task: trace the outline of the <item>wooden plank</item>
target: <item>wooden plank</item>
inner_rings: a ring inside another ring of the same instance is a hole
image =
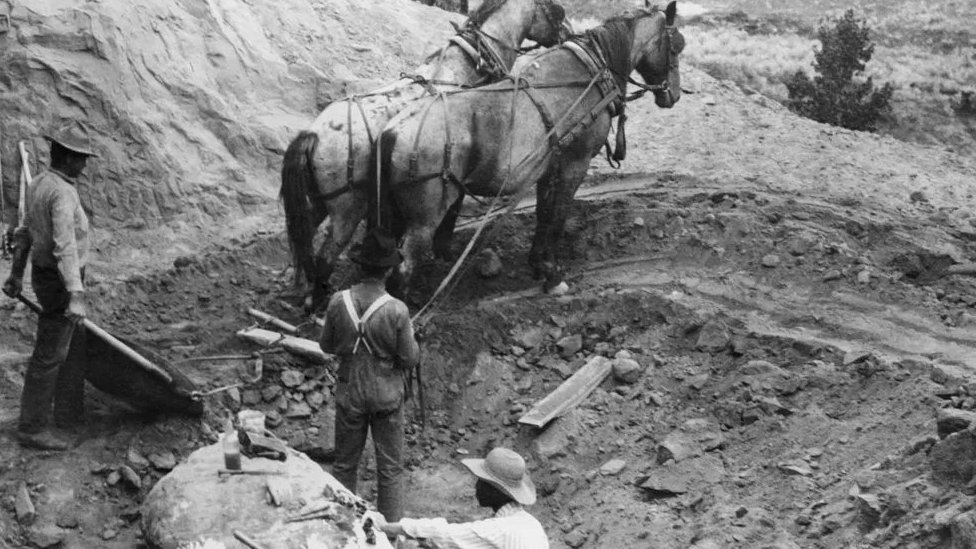
[[[536,404],[525,414],[517,422],[541,428],[550,421],[560,416],[580,403],[594,390],[598,387],[611,372],[612,364],[610,360],[600,355],[592,358],[582,367],[552,392]]]
[[[289,334],[295,334],[299,331],[297,327],[274,316],[254,308],[248,308],[248,314]]]
[[[257,328],[240,330],[236,333],[238,337],[264,346],[277,345],[289,352],[320,364],[328,363],[333,355],[324,353],[317,342],[308,339],[291,336],[268,330]]]

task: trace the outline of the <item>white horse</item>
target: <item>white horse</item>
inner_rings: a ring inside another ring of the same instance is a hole
[[[474,11],[456,36],[418,68],[415,76],[405,77],[376,90],[332,103],[324,109],[311,125],[294,139],[285,153],[280,194],[285,209],[287,230],[294,263],[296,285],[303,286],[302,274],[312,286],[312,294],[306,300],[306,308],[317,308],[329,294],[328,282],[338,258],[349,243],[356,228],[367,213],[367,186],[372,184],[371,148],[385,124],[409,102],[429,93],[495,82],[507,75],[519,52],[518,48],[526,37],[545,47],[557,44],[570,34],[562,7],[551,0],[486,0]],[[313,239],[319,225],[327,218],[324,240],[317,253],[313,256]]]

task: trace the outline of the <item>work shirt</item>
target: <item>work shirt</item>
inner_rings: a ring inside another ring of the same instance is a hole
[[[428,519],[402,519],[398,522],[408,536],[425,539],[439,549],[549,549],[548,539],[541,524],[518,503],[509,503],[499,509],[493,517],[479,521],[451,524],[442,518]]]
[[[341,292],[337,292],[331,298],[327,307],[323,328],[319,343],[323,352],[335,354],[339,358],[338,385],[336,392],[336,402],[358,412],[369,413],[388,412],[400,406],[404,395],[404,374],[419,362],[419,347],[415,339],[407,307],[401,300],[393,299],[377,310],[364,322],[364,334],[367,344],[356,347],[359,332],[344,303]],[[371,304],[386,293],[382,283],[378,281],[368,281],[349,288],[357,315],[362,316]]]
[[[25,222],[31,236],[31,261],[34,266],[45,268],[57,268],[68,292],[84,292],[81,272],[87,261],[89,253],[89,224],[87,216],[82,208],[80,198],[71,180],[57,171],[48,170],[34,179],[27,192]]]

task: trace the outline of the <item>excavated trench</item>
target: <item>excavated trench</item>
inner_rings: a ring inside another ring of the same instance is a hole
[[[474,515],[472,485],[456,461],[503,443],[527,454],[542,497],[534,510],[546,526],[555,547],[623,547],[637,542],[650,547],[833,547],[865,538],[880,546],[910,539],[920,547],[937,547],[951,537],[947,525],[897,531],[898,510],[863,503],[910,478],[934,498],[953,499],[946,488],[927,480],[925,450],[933,443],[937,408],[971,408],[950,373],[976,349],[976,334],[967,322],[966,280],[940,279],[934,288],[912,284],[890,264],[890,257],[918,251],[899,226],[879,211],[853,219],[846,207],[745,190],[718,192],[690,181],[654,176],[618,182],[621,194],[596,192],[597,201],[579,200],[568,223],[567,256],[572,291],[564,297],[542,296],[525,263],[533,215],[510,216],[492,226],[490,244],[505,265],[500,276],[485,279],[469,268],[429,320],[423,345],[428,423],[409,426],[409,514],[465,519]],[[215,438],[223,416],[242,407],[261,409],[273,418],[275,432],[313,457],[328,461],[332,378],[327,369],[281,352],[265,354],[262,380],[209,398],[203,420],[135,416],[101,396],[92,399],[94,426],[79,451],[61,462],[27,461],[14,444],[7,445],[5,463],[19,463],[33,493],[42,517],[75,517],[57,528],[84,546],[129,547],[138,540],[138,503],[165,470],[137,457],[170,453],[178,461]],[[156,349],[171,362],[214,355],[248,355],[257,349],[233,335],[254,321],[244,311],[251,306],[302,325],[282,235],[267,233],[198,256],[181,258],[165,272],[94,284],[95,315],[113,331]],[[613,357],[624,350],[641,366],[626,383],[611,376],[579,405],[542,431],[519,425],[517,419],[594,355]],[[184,361],[183,371],[204,389],[241,381],[248,361]],[[31,331],[26,312],[14,310],[17,327],[4,332],[5,341]],[[112,477],[121,465],[129,465],[141,476],[138,488]],[[440,280],[450,265],[434,262],[423,269],[430,280]],[[28,541],[36,530],[8,524],[13,539]],[[361,494],[372,498],[373,477],[367,464]],[[7,408],[16,409],[17,386],[4,391]],[[460,252],[471,226],[459,232],[453,248]],[[67,494],[83,495],[92,505],[81,509]],[[316,326],[304,323],[301,335],[315,339]],[[918,503],[901,505],[900,512],[927,510]],[[344,267],[335,282],[349,281],[352,272]],[[83,474],[58,477],[65,467]]]

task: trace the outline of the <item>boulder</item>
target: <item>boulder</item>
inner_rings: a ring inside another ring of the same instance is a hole
[[[976,472],[976,435],[967,430],[952,434],[934,445],[930,453],[930,460],[932,467],[933,478],[944,485],[957,486],[964,486],[971,480]]]
[[[706,323],[701,329],[695,346],[699,350],[711,353],[716,353],[724,351],[731,341],[731,336],[727,327],[724,323],[718,320],[713,320]]]
[[[344,488],[340,483],[304,454],[289,449],[286,461],[242,458],[242,469],[270,471],[275,475],[217,475],[224,466],[223,454],[219,443],[199,449],[157,482],[145,499],[142,512],[142,529],[146,543],[159,549],[175,549],[209,541],[222,543],[227,547],[240,547],[232,533],[236,530],[245,534],[265,549],[286,549],[309,546],[373,549],[381,545],[367,545],[360,523],[362,513],[366,508],[365,502]],[[295,498],[288,504],[278,507],[269,502],[267,482],[272,476],[278,484],[288,488]],[[328,510],[330,519],[284,523],[287,518],[312,508]]]
[[[642,372],[641,365],[636,361],[630,358],[615,358],[612,364],[612,372],[615,379],[619,382],[627,384],[632,384],[638,381]]]

